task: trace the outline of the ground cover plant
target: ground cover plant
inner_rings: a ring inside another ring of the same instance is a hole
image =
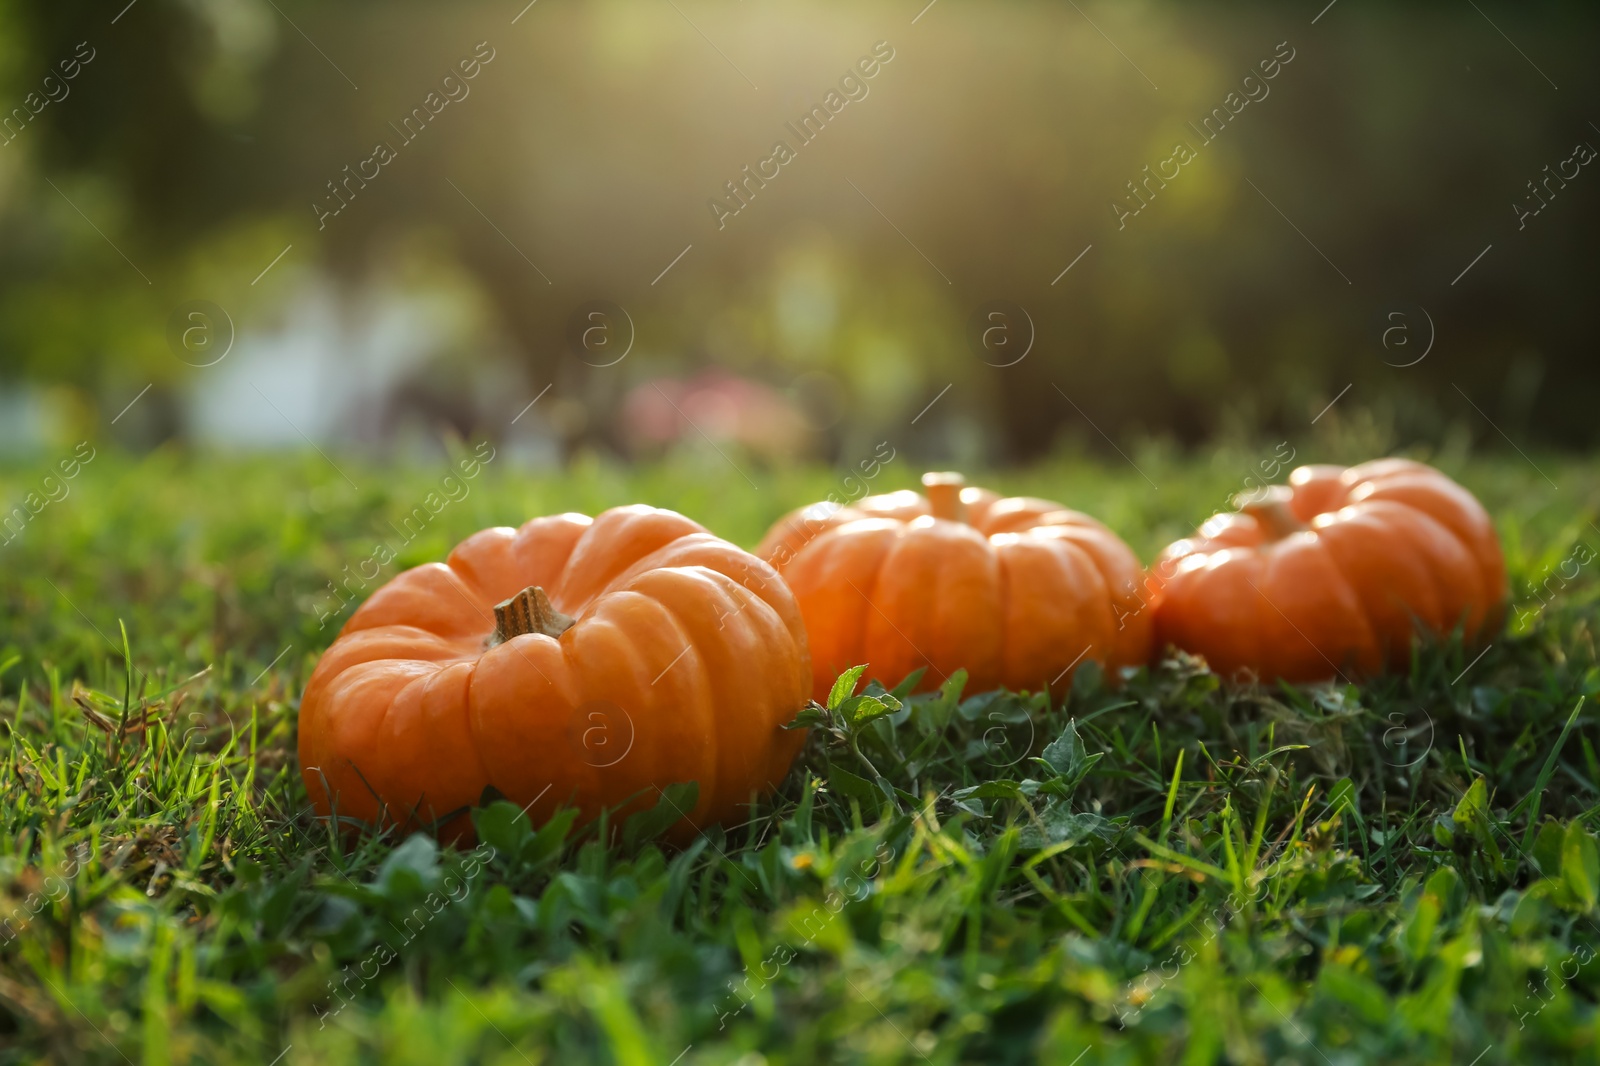
[[[750,488],[713,457],[630,469],[586,459],[562,474],[524,470],[502,454],[439,510],[415,511],[455,462],[205,457],[163,450],[133,459],[105,450],[0,553],[0,1061],[83,1063],[689,1063],[1532,1062],[1600,1059],[1600,885],[1595,552],[1600,462],[1419,453],[1478,494],[1497,521],[1513,583],[1510,628],[1479,657],[1448,641],[1422,650],[1406,673],[1355,686],[1227,687],[1195,660],[1177,656],[1115,685],[1086,669],[1067,698],[965,691],[959,675],[928,695],[844,687],[801,716],[807,744],[784,786],[740,823],[671,847],[661,837],[687,786],[622,824],[578,829],[569,814],[538,825],[492,795],[475,812],[478,846],[440,849],[426,836],[344,839],[312,815],[293,757],[298,695],[350,606],[404,567],[436,558],[475,528],[641,500],[677,509],[746,547],[789,507],[845,490],[829,469],[753,470]],[[1233,448],[1188,461],[1151,446],[1126,463],[1065,460],[979,476],[996,490],[1050,496],[1100,516],[1146,560],[1242,488],[1262,449]],[[33,491],[44,461],[0,471],[5,501]],[[920,470],[891,462],[872,491],[912,486]]]

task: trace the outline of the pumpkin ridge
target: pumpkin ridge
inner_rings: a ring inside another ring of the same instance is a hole
[[[702,680],[690,689],[695,692],[711,691],[702,713],[716,720],[716,705],[744,705],[742,724],[764,753],[759,761],[767,785],[777,785],[793,757],[785,749],[799,746],[782,738],[781,728],[800,707],[811,684],[809,653],[794,660],[792,682],[798,682],[799,698],[793,708],[778,705],[788,701],[748,700],[743,695],[734,665],[747,659],[761,660],[767,668],[789,667],[778,650],[791,624],[784,611],[746,582],[711,565],[689,563],[655,567],[640,577],[656,583],[672,575],[705,587],[703,591],[693,589],[681,601],[662,593],[652,597],[668,613],[685,642],[685,659],[697,662]],[[729,736],[723,731],[707,731],[702,758],[707,759],[707,772],[700,775],[701,799],[696,810],[729,809],[746,800],[748,789],[740,786],[739,766],[724,764]],[[713,620],[721,630],[730,619],[742,617],[752,632],[748,649],[727,654],[717,647],[707,648],[694,636]],[[684,612],[698,610],[704,603],[717,613],[716,619],[698,618]],[[668,666],[673,673],[684,668],[684,663]]]
[[[706,687],[719,681],[708,667],[686,620],[672,604],[660,597],[641,592],[634,593],[647,596],[673,626],[675,642],[682,641],[683,650],[650,676],[654,678],[644,690],[650,700],[646,711],[655,721],[664,722],[674,714],[681,720],[687,708],[679,701],[671,688],[657,690],[657,685],[679,670],[693,671],[695,682],[681,687],[690,697],[697,730],[706,746],[692,775],[700,790],[695,807],[684,813],[698,833],[699,827],[694,815],[717,806],[721,773],[717,760],[718,738],[715,734],[716,700],[706,692]],[[655,758],[649,769],[649,780],[659,782],[682,772],[682,766],[661,767]],[[649,575],[672,572],[668,569],[648,571]],[[659,799],[659,795],[645,798],[651,806]],[[636,654],[633,661],[643,665],[642,654]],[[656,745],[646,745],[647,750],[654,754]],[[654,671],[657,664],[651,663],[646,669]],[[635,736],[640,728],[635,724]]]
[[[790,574],[799,575],[826,568],[823,582],[812,582],[807,590],[794,594],[801,613],[800,625],[807,631],[813,677],[813,697],[824,700],[836,675],[867,660],[859,651],[865,643],[868,612],[873,610],[869,597],[874,592],[884,556],[903,533],[904,523],[881,519],[863,519],[826,530],[793,558]],[[875,550],[879,555],[854,578],[850,576],[855,557]],[[842,584],[850,586],[848,595],[841,590],[839,597],[819,597],[819,585],[838,587]],[[831,609],[838,617],[829,617],[831,624],[819,627],[815,611]],[[823,598],[822,606],[807,608],[812,598]],[[856,540],[869,544],[866,549],[851,543]],[[844,630],[849,639],[841,640],[839,630]]]
[[[372,821],[379,822],[386,806],[380,796],[374,796],[371,782],[351,756],[345,745],[337,742],[354,732],[365,738],[367,747],[372,748],[394,698],[418,679],[432,676],[434,663],[423,660],[376,659],[351,664],[340,669],[324,682],[321,694],[323,698],[315,704],[318,715],[308,731],[328,743],[314,744],[315,765],[306,765],[304,750],[301,754],[303,772],[315,770],[326,796],[326,785],[341,781],[353,769],[361,786],[347,800],[346,812],[361,820],[370,800],[380,804],[373,809]],[[359,714],[366,689],[385,685],[385,673],[395,669],[409,670],[402,684],[382,702],[382,711],[377,720]],[[308,779],[308,794],[317,796]]]
[[[594,522],[589,517],[569,512],[529,519],[519,527],[493,527],[468,537],[451,550],[443,564],[455,572],[476,603],[489,605],[513,595],[532,584],[551,589],[565,570],[574,545],[583,532],[566,538],[575,522],[584,532]]]
[[[1265,552],[1256,557],[1260,564],[1254,581],[1247,575],[1242,575],[1244,581],[1254,586],[1256,617],[1256,623],[1252,628],[1258,646],[1262,639],[1260,634],[1270,632],[1277,627],[1280,613],[1261,586],[1267,584],[1267,577],[1271,569],[1271,559]],[[1266,679],[1256,677],[1257,681]]]
[[[490,769],[490,764],[484,753],[484,744],[489,739],[483,736],[479,728],[480,716],[474,689],[481,657],[472,661],[466,681],[462,704],[467,738],[483,778],[489,787],[493,787],[503,795],[508,794],[503,780],[497,781]]]
[[[603,696],[596,696],[584,660],[580,658],[580,636],[575,625],[571,630],[575,639],[546,638],[560,655],[560,668],[553,678],[532,661],[515,639],[498,647],[508,647],[517,652],[520,658],[546,681],[565,718],[565,744],[572,744],[577,711]],[[566,803],[582,805],[584,797],[604,792],[598,767],[575,753],[556,748],[518,749],[524,766],[549,767],[549,771],[531,775],[537,780],[555,781],[565,775],[569,788],[565,795],[551,795],[540,805],[552,807]],[[494,707],[484,706],[482,715],[475,697],[472,720],[474,747],[487,772],[490,762],[484,745],[504,758],[506,738],[483,734],[476,726],[487,716],[494,718]],[[622,630],[614,618],[595,618],[593,609],[599,606],[599,598],[587,605],[580,623],[591,642],[602,640],[601,635]],[[538,789],[521,788],[486,773],[491,782],[509,797],[520,798],[519,791],[532,795]],[[622,638],[614,642],[633,651],[631,643]],[[628,665],[638,664],[637,654],[631,654]],[[499,722],[491,720],[489,734]],[[539,642],[540,634],[527,634]],[[632,593],[648,601],[648,595]]]
[[[911,530],[910,522],[897,522],[894,539],[878,560],[872,571],[871,584],[867,590],[859,590],[862,601],[859,634],[871,649],[869,637],[873,615],[880,617],[893,633],[911,649],[913,661],[920,660],[925,662],[930,672],[940,673],[915,642],[879,603],[885,573],[890,561],[905,542]],[[879,677],[886,688],[893,687],[901,678]],[[884,659],[879,653],[863,656],[870,662]],[[908,673],[918,669],[914,664]],[[947,678],[941,673],[941,682]]]
[[[936,664],[956,661],[948,651],[951,629],[969,628],[958,654],[974,688],[980,690],[998,686],[1004,663],[1004,641],[996,635],[1004,614],[998,612],[1004,590],[1001,564],[990,540],[966,522],[919,520],[907,524],[904,539],[899,542],[898,551],[928,553],[937,547],[937,563],[927,595],[926,608],[917,612],[915,620],[919,643],[913,645],[919,657],[926,658],[932,670],[947,680],[950,674]],[[952,601],[966,605],[958,611],[951,611]],[[983,601],[976,605],[968,602],[975,593]],[[888,571],[893,555],[885,557],[884,571]]]
[[[695,710],[711,722],[717,719],[716,703],[736,702],[739,692],[729,686],[737,680],[725,670],[715,669],[693,634],[700,629],[695,618],[687,618],[667,597],[651,596],[668,617],[685,644],[682,663],[673,660],[651,683],[652,689],[661,678],[692,663],[701,678],[690,690],[699,693],[713,688],[716,693]],[[722,623],[751,611],[766,622],[765,628],[788,632],[788,624],[780,612],[758,593],[727,573],[702,564],[651,568],[648,578],[661,580],[655,576],[678,574],[695,582],[704,582],[726,601],[715,605]],[[697,777],[701,790],[696,809],[688,814],[731,806],[744,799],[743,795],[722,796],[728,776],[723,773],[723,736],[715,730],[704,730],[705,749],[702,755],[706,768]],[[700,602],[711,602],[711,594],[695,598]]]
[[[869,628],[874,614],[881,615],[890,626],[898,632],[898,628],[876,602],[886,563],[906,534],[907,524],[901,522],[895,532],[895,538],[879,557],[870,571],[870,580],[866,589],[855,589],[861,601],[857,610],[856,629],[861,643],[865,644],[868,640]],[[899,679],[879,679],[891,688]],[[908,644],[912,644],[910,638],[902,635]],[[863,656],[870,663],[874,656]]]
[[[460,727],[468,742],[466,746],[471,752],[477,773],[477,778],[487,784],[491,783],[487,764],[479,747],[479,739],[473,722],[472,705],[472,687],[480,659],[474,658],[466,662],[466,669],[460,684]],[[440,670],[441,675],[451,667],[447,666]],[[483,789],[477,790],[481,798]]]
[[[764,610],[772,615],[771,621],[786,629],[787,625],[764,598],[728,574],[709,567],[697,566],[689,569],[701,571],[705,579],[715,585],[736,607],[735,615],[753,609],[759,616]],[[745,796],[730,796],[725,798],[720,794],[726,780],[722,770],[723,748],[721,735],[713,731],[708,734],[710,741],[707,759],[712,779],[710,787],[706,788],[704,803],[720,806],[737,804]],[[694,656],[707,680],[728,695],[733,695],[724,688],[728,680],[727,676],[713,671],[705,661],[700,649],[695,646]],[[675,609],[669,608],[681,628],[687,628]],[[742,596],[746,602],[739,603]]]
[[[716,542],[720,539],[704,530],[696,532],[687,532],[661,544],[635,559],[617,572],[610,580],[591,597],[590,604],[609,594],[628,588],[639,575],[661,567],[660,560],[672,549],[681,547],[683,541],[692,537],[702,539],[702,543]]]
[[[500,561],[492,557],[504,556],[520,531],[516,527],[498,526],[481,530],[465,539],[450,550],[442,563],[454,573],[464,588],[477,600],[489,601],[495,598],[485,587],[479,571],[484,562]],[[481,553],[490,556],[490,560],[475,558]]]
[[[1104,650],[1117,661],[1108,660],[1106,666],[1113,667],[1125,661],[1130,664],[1141,659],[1148,641],[1138,639],[1137,633],[1125,625],[1118,629],[1116,607],[1126,607],[1138,600],[1138,575],[1142,574],[1142,569],[1136,556],[1107,529],[1097,523],[1091,524],[1054,524],[1038,527],[1023,534],[1050,531],[1047,539],[1068,545],[1086,560],[1091,569],[1101,580],[1106,601],[1105,607],[1112,620],[1112,646]],[[1117,578],[1123,571],[1112,556],[1125,551],[1129,571],[1125,577],[1130,586],[1119,588]],[[1137,602],[1123,619],[1134,618],[1136,625],[1149,624],[1141,621],[1145,610],[1142,602]],[[1137,654],[1124,660],[1122,644],[1137,643]]]
[[[1420,576],[1423,588],[1415,591],[1432,599],[1421,606],[1432,606],[1431,615],[1439,615],[1439,580],[1429,559],[1401,531],[1391,528],[1392,516],[1382,511],[1369,511],[1361,515],[1348,514],[1342,509],[1334,512],[1324,512],[1316,528],[1321,542],[1341,574],[1351,587],[1360,605],[1362,615],[1373,628],[1380,660],[1386,664],[1397,664],[1402,650],[1407,651],[1415,634],[1432,628],[1432,623],[1423,619],[1417,607],[1391,585],[1370,589],[1373,577],[1365,572],[1359,582],[1348,567],[1358,564],[1361,552],[1380,551],[1406,573]],[[1406,631],[1398,634],[1378,627],[1383,611],[1399,608],[1406,618]],[[1388,543],[1373,543],[1376,538]]]
[[[483,613],[483,607],[469,595],[469,588],[455,570],[444,563],[430,562],[404,571],[374,592],[353,612],[340,628],[335,644],[347,636],[367,630],[397,624],[408,625],[447,640],[454,639],[477,628],[477,615]],[[416,618],[419,606],[426,607],[436,597],[451,605],[425,619],[432,625],[426,625]],[[470,629],[456,604],[458,600],[471,609]],[[458,599],[445,599],[437,594],[446,590],[455,593]],[[395,621],[396,617],[409,619],[403,622]]]
[[[980,534],[984,537],[985,545],[994,562],[997,612],[991,624],[998,627],[1006,624],[1012,605],[1011,585],[1005,559],[991,535],[985,534],[979,529]],[[1009,665],[1006,652],[1008,642],[1002,641],[997,649],[992,676],[998,678],[1006,675]]]
[[[1120,650],[1118,646],[1118,635],[1121,631],[1116,626],[1117,619],[1112,605],[1117,595],[1112,589],[1111,576],[1105,572],[1098,557],[1072,537],[1059,536],[1053,539],[1067,553],[1080,558],[1086,569],[1099,580],[1100,586],[1092,596],[1082,597],[1082,601],[1094,613],[1102,613],[1105,617],[1105,630],[1109,635],[1107,647],[1103,649],[1106,657],[1106,666],[1114,670],[1120,663]],[[1100,608],[1098,612],[1093,609]]]
[[[606,591],[621,574],[634,568],[653,553],[690,534],[709,532],[693,520],[674,511],[632,505],[609,509],[598,516],[576,541],[554,589],[549,590],[553,602],[568,613],[581,618],[584,606]],[[616,539],[627,542],[628,556],[618,559],[621,549],[613,544]],[[661,538],[657,527],[666,527],[672,535]]]
[[[703,546],[710,548],[726,543],[707,531],[688,533],[668,541],[636,560],[618,573],[594,598],[630,587],[639,576],[652,570],[699,566],[712,570],[717,568],[702,563],[690,562],[674,562],[671,555],[689,548]],[[695,541],[692,545],[684,545],[689,540]]]
[[[1465,622],[1459,611],[1452,619],[1447,604],[1461,599],[1453,589],[1449,577],[1439,572],[1434,552],[1422,551],[1415,553],[1421,557],[1421,571],[1426,574],[1433,591],[1441,628],[1447,632],[1456,625]],[[1467,558],[1477,560],[1473,549],[1445,523],[1441,522],[1425,509],[1416,506],[1406,499],[1389,496],[1373,497],[1370,493],[1362,498],[1361,503],[1380,502],[1402,509],[1410,520],[1428,528],[1435,533],[1441,533],[1456,544]],[[1379,511],[1378,516],[1400,539],[1410,540],[1409,531],[1397,528]],[[1389,475],[1409,476],[1413,471],[1406,469],[1388,470]],[[1371,485],[1379,484],[1377,477],[1367,479],[1364,483]]]
[[[1116,657],[1114,617],[1106,600],[1106,582],[1090,553],[1063,536],[1029,536],[1024,533],[996,534],[1010,539],[994,545],[1001,569],[1003,607],[998,621],[1009,630],[1019,621],[1010,612],[1010,589],[1014,583],[1029,580],[1029,574],[1017,572],[1027,564],[1029,551],[1043,551],[1064,577],[1067,601],[1051,600],[1053,612],[1059,616],[1045,623],[1050,642],[1071,636],[1072,646],[1064,648],[1067,658],[1085,659],[1097,646],[1108,663]],[[1008,641],[1001,648],[1001,671],[1009,676],[1018,676],[1025,668],[1016,654],[1016,642]],[[1033,679],[1044,692],[1063,681],[1068,669],[1076,670],[1077,661],[1065,669]],[[1088,642],[1081,657],[1074,648],[1080,636]],[[1039,591],[1038,577],[1034,577],[1034,584],[1024,586],[1031,594]],[[1062,607],[1071,606],[1070,616],[1059,618]],[[1098,587],[1083,588],[1083,582],[1098,582]],[[1098,603],[1104,613],[1095,611]]]
[[[1464,555],[1475,564],[1473,569],[1478,571],[1481,558],[1475,546],[1470,543],[1451,526],[1425,509],[1416,506],[1403,499],[1391,500],[1412,511],[1424,523],[1434,526],[1459,545]],[[1473,639],[1477,631],[1489,617],[1490,611],[1486,609],[1476,625],[1470,625],[1473,609],[1471,596],[1458,597],[1465,602],[1455,616],[1444,618],[1445,632],[1450,632],[1460,625],[1465,640]],[[1438,573],[1430,557],[1429,570],[1442,588],[1446,580]],[[1476,591],[1481,595],[1490,592],[1480,572]],[[1447,595],[1440,598],[1441,605],[1450,602],[1451,597]],[[1441,609],[1441,615],[1447,613]]]
[[[1468,556],[1477,564],[1481,581],[1480,592],[1492,598],[1490,607],[1485,609],[1478,628],[1493,616],[1495,606],[1506,598],[1503,556],[1496,541],[1487,544],[1481,543],[1478,537],[1469,538],[1465,532],[1427,511],[1422,511],[1426,516],[1436,522],[1458,541]],[[1494,536],[1492,521],[1485,512],[1484,520],[1490,531],[1490,536]],[[1485,560],[1486,551],[1494,556],[1493,560]],[[1467,491],[1459,486],[1454,486],[1465,495]],[[1469,638],[1475,634],[1467,633]]]
[[[1345,569],[1338,554],[1332,551],[1318,529],[1314,530],[1316,551],[1327,561],[1328,568],[1342,584],[1351,605],[1350,615],[1363,636],[1363,643],[1381,663],[1387,658],[1387,650],[1379,639],[1371,618],[1365,608],[1365,598],[1350,575]]]
[[[1502,601],[1507,598],[1503,557],[1491,518],[1472,494],[1461,485],[1420,464],[1386,469],[1372,475],[1365,483],[1371,487],[1364,499],[1379,499],[1399,503],[1423,514],[1448,531],[1459,541],[1480,572],[1483,590]],[[1410,498],[1412,493],[1419,494],[1436,508],[1423,506],[1421,501]]]
[[[431,731],[427,716],[427,701],[431,688],[458,663],[444,663],[433,671],[420,673],[387,701],[374,724],[375,756],[390,746],[383,743],[385,730],[402,700],[410,700],[412,689],[419,689],[414,699],[415,729]],[[464,747],[470,751],[476,780],[488,783],[488,774],[470,727],[470,685],[477,663],[469,659],[465,676],[452,682],[459,690],[451,702],[461,720],[454,725],[470,739]],[[375,759],[369,771],[363,771],[352,758],[348,760],[359,775],[382,797],[404,793],[404,786],[391,780],[397,770],[403,778],[405,766],[398,766],[393,755],[389,760]],[[425,789],[406,809],[398,813],[383,799],[380,808],[397,828],[419,821],[417,814],[426,813],[429,817],[420,820],[425,824],[434,824],[460,804],[448,803],[443,811],[435,809],[427,801]],[[474,799],[483,791],[480,785],[472,796],[463,798]]]

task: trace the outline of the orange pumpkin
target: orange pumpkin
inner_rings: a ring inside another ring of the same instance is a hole
[[[1487,638],[1501,625],[1509,592],[1501,548],[1487,512],[1469,492],[1432,467],[1404,459],[1384,459],[1348,468],[1320,465],[1294,469],[1288,483],[1239,500],[1240,512],[1215,515],[1194,536],[1169,546],[1152,569],[1158,648],[1169,644],[1204,656],[1214,671],[1229,677],[1243,671],[1267,679],[1307,682],[1338,677],[1349,680],[1407,666],[1418,633],[1440,637],[1460,626],[1469,645]]]
[[[629,505],[591,518],[568,513],[478,532],[458,545],[445,561],[407,570],[382,587],[355,612],[317,666],[301,701],[299,749],[305,785],[318,810],[377,824],[426,825],[447,821],[441,836],[471,836],[464,811],[491,786],[540,820],[568,802],[592,818],[604,807],[653,805],[660,786],[692,780],[699,784],[698,802],[676,829],[678,838],[733,815],[751,796],[783,778],[804,736],[782,729],[806,703],[810,674],[805,632],[794,598],[770,566],[671,511]]]
[[[756,551],[778,569],[798,599],[811,641],[814,699],[823,700],[838,673],[856,664],[869,663],[868,675],[892,685],[917,668],[928,667],[918,687],[929,691],[961,667],[969,671],[969,692],[998,687],[1063,691],[1078,663],[1088,658],[1113,667],[1144,662],[1149,655],[1151,619],[1140,607],[1141,564],[1123,541],[1095,519],[1050,501],[1028,497],[1002,498],[987,489],[967,487],[959,474],[926,474],[926,497],[910,490],[865,498],[846,507],[827,502],[792,512],[773,527]]]

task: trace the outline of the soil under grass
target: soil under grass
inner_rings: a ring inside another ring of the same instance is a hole
[[[0,1063],[717,1063],[1477,1062],[1600,1061],[1600,856],[1593,831],[1600,806],[1600,674],[1595,645],[1600,462],[1429,456],[1481,496],[1501,528],[1514,585],[1511,628],[1482,655],[1449,642],[1420,650],[1409,674],[1358,687],[1233,688],[1181,655],[1113,686],[1086,668],[1068,700],[945,689],[878,716],[821,712],[788,782],[744,821],[670,849],[648,811],[612,834],[562,818],[534,826],[504,802],[478,810],[479,849],[440,851],[427,836],[342,842],[309,812],[294,757],[297,695],[352,601],[480,527],[640,500],[675,508],[747,546],[786,508],[849,489],[828,469],[733,472],[716,457],[631,470],[589,461],[557,476],[494,457],[437,511],[424,501],[472,452],[394,467],[345,458],[201,458],[165,451],[136,459],[103,451],[0,552]],[[1003,490],[1053,497],[1103,517],[1147,560],[1238,491],[1259,457],[1241,448],[1190,462],[1154,450],[1130,466],[1067,460],[980,479]],[[0,469],[0,506],[25,498],[52,462]],[[916,483],[904,459],[886,465],[874,492]]]

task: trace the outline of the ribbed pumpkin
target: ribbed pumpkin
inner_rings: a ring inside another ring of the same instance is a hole
[[[1229,677],[1245,671],[1260,678],[1304,682],[1340,677],[1349,680],[1407,666],[1418,633],[1441,637],[1460,625],[1469,645],[1487,638],[1502,624],[1508,588],[1501,548],[1487,512],[1469,492],[1432,467],[1410,460],[1384,459],[1348,468],[1325,465],[1299,467],[1291,473],[1288,483],[1239,499],[1240,512],[1215,515],[1194,536],[1169,546],[1152,569],[1158,648],[1169,644],[1204,656],[1214,671]]]
[[[590,517],[564,513],[476,533],[454,548],[447,560],[405,571],[381,588],[352,615],[313,673],[301,702],[299,748],[305,786],[317,808],[369,824],[426,825],[450,818],[444,837],[471,835],[461,809],[476,804],[489,785],[539,819],[568,802],[588,816],[627,801],[629,810],[657,803],[661,786],[692,780],[699,784],[698,803],[674,832],[680,838],[723,818],[784,776],[804,737],[781,729],[805,704],[811,681],[806,636],[794,598],[770,566],[671,511],[631,505]]]
[[[1142,569],[1134,553],[1099,521],[1050,501],[1028,497],[1002,498],[987,489],[966,486],[959,474],[933,473],[922,478],[927,496],[909,490],[865,498],[847,507],[825,502],[790,513],[771,529],[756,552],[776,566],[797,597],[811,640],[814,699],[823,700],[838,673],[856,664],[869,663],[867,675],[892,685],[919,667],[928,666],[919,687],[933,689],[959,668],[969,671],[968,692],[998,687],[1063,691],[1077,663],[1089,659],[1114,667],[1143,662],[1149,654],[1151,621],[1140,600]]]

